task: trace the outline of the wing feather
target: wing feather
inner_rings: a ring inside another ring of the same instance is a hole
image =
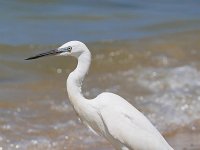
[[[100,103],[101,103],[99,112],[100,112],[102,119],[110,135],[115,139],[119,141],[123,144],[132,149],[145,150],[170,150],[171,148],[162,136],[158,131],[150,122],[145,116],[129,103],[125,100],[119,96],[111,93],[106,93],[100,96],[102,100]]]

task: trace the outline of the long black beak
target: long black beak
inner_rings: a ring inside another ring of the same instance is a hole
[[[24,59],[27,60],[35,59],[46,56],[56,55],[63,52],[64,51],[57,50],[59,49],[53,49],[55,50],[51,50],[47,52],[41,53],[31,57]]]

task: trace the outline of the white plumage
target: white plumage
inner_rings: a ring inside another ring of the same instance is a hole
[[[33,59],[48,55],[68,56],[69,55],[76,57],[78,60],[78,64],[76,68],[69,76],[67,80],[67,90],[70,101],[74,108],[76,112],[85,125],[89,127],[97,133],[101,135],[107,139],[116,149],[121,150],[173,150],[173,148],[167,143],[163,137],[159,132],[142,113],[121,97],[115,94],[106,92],[99,95],[95,98],[89,100],[83,97],[81,91],[81,85],[84,78],[86,74],[89,69],[91,60],[91,55],[89,50],[86,45],[78,41],[72,41],[67,43],[66,43],[57,49],[28,58],[29,59]]]

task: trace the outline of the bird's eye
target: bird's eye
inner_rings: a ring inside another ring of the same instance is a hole
[[[67,49],[70,53],[72,49],[72,48],[70,45],[68,48],[67,46]]]

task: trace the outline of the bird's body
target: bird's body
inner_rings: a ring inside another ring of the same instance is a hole
[[[97,96],[96,98],[88,100],[89,99],[84,98],[81,92],[81,88],[82,82],[85,76],[89,69],[91,60],[91,55],[89,49],[82,43],[78,41],[71,41],[61,46],[54,54],[61,55],[70,55],[75,56],[78,60],[78,64],[76,68],[69,76],[67,80],[67,90],[70,101],[76,112],[85,125],[104,137],[118,150],[174,150],[165,140],[159,132],[142,113],[121,97],[115,94],[111,93],[103,93]],[[32,59],[44,56],[43,54],[40,54],[28,59]],[[70,51],[68,50],[70,46]],[[50,54],[52,55],[52,50]]]
[[[142,150],[172,150],[168,144],[165,140],[161,135],[149,121],[145,116],[123,98],[115,94],[111,93],[102,93],[91,101],[90,105],[93,109],[93,114],[96,117],[91,117],[90,122],[86,122],[87,126],[91,126],[93,130],[97,131],[98,134],[102,135],[109,141],[113,144],[116,149],[128,149],[133,150],[131,149]]]

